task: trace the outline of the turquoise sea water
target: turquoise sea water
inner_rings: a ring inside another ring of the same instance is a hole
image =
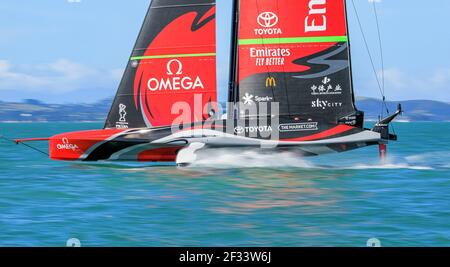
[[[35,151],[0,140],[0,246],[65,246],[68,238],[78,238],[84,246],[364,246],[369,238],[378,238],[384,246],[450,246],[450,123],[397,123],[396,128],[401,140],[389,146],[390,161],[383,165],[379,163],[377,148],[373,147],[342,154],[302,159],[289,154],[259,155],[249,152],[208,152],[207,159],[202,159],[193,167],[181,169],[174,167],[153,167],[140,164],[79,164],[51,161]],[[44,137],[67,131],[101,128],[101,124],[90,123],[78,124],[56,123],[52,124],[0,124],[0,133],[10,137]],[[46,143],[36,145],[45,149]]]

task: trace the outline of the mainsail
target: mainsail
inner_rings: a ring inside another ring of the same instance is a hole
[[[238,65],[238,85],[236,94],[244,105],[251,105],[263,102],[280,102],[280,115],[285,115],[308,119],[318,119],[335,122],[345,116],[352,116],[355,112],[354,99],[351,76],[346,18],[345,0],[239,0]]]
[[[184,108],[189,107],[191,111],[184,115],[190,117],[190,121],[201,121],[209,116],[208,111],[203,110],[203,105],[213,106],[217,99],[216,86],[216,39],[215,0],[153,0],[147,14],[123,77],[104,128],[132,128],[166,126],[171,125],[175,118],[187,111],[174,108],[174,104],[183,103],[179,107]],[[200,106],[200,113],[194,105]]]

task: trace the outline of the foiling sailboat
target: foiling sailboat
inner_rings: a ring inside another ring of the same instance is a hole
[[[153,0],[145,19],[103,129],[99,130],[65,133],[42,139],[18,139],[17,143],[39,140],[49,140],[49,157],[54,160],[83,161],[107,161],[112,160],[158,162],[175,162],[181,165],[188,164],[195,160],[196,150],[207,148],[226,148],[248,149],[252,148],[296,151],[306,156],[347,151],[372,145],[380,145],[380,154],[385,155],[387,142],[398,138],[389,132],[389,125],[401,112],[401,107],[393,114],[379,121],[373,129],[364,129],[364,113],[356,109],[353,88],[345,0],[234,0],[230,51],[231,57],[227,112],[223,115],[220,111],[223,105],[217,103],[218,93],[216,82],[216,4],[214,0]]]

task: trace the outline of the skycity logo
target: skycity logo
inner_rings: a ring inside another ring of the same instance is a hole
[[[317,100],[311,102],[311,107],[313,108],[317,108],[325,110],[328,108],[333,108],[342,107],[343,103],[339,102],[324,101],[319,99],[315,99]]]
[[[156,78],[152,78],[147,82],[147,86],[150,91],[165,91],[194,90],[199,88],[203,89],[205,88],[199,76],[197,76],[194,78],[187,76],[183,76],[183,66],[182,62],[177,59],[173,59],[167,62],[167,77],[158,79]]]
[[[274,27],[278,24],[279,20],[278,16],[275,13],[271,12],[262,12],[257,18],[257,23],[263,28],[257,29],[255,29],[255,34],[258,35],[267,35],[282,34],[282,32],[280,28],[272,28]]]
[[[79,147],[77,145],[73,144],[70,143],[68,139],[68,138],[63,137],[65,138],[62,138],[62,144],[57,144],[57,149],[60,150],[70,150],[75,151],[79,149]]]
[[[305,19],[305,32],[322,32],[327,30],[326,3],[327,5],[326,0],[310,0],[308,5],[309,7],[309,12]]]

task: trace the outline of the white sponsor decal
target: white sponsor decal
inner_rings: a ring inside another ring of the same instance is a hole
[[[245,94],[243,98],[244,105],[252,105],[254,103],[253,98],[254,96],[248,93],[245,93]]]
[[[271,12],[263,12],[258,15],[257,20],[258,24],[263,28],[256,29],[254,30],[256,35],[275,35],[282,34],[282,32],[280,28],[274,28],[278,23],[279,22],[279,18],[278,17],[275,13]]]
[[[331,108],[342,107],[343,103],[341,102],[335,102],[324,100],[316,99],[316,100],[311,102],[311,107],[314,108],[319,108],[324,110],[328,108]]]
[[[167,75],[171,77],[156,79],[158,78],[152,78],[147,81],[147,86],[150,91],[163,91],[194,90],[199,88],[203,89],[205,88],[199,76],[196,76],[195,78],[187,76],[183,76],[183,66],[181,61],[177,59],[171,59],[167,64]]]
[[[254,96],[248,93],[245,93],[245,94],[242,99],[243,99],[244,106],[245,105],[251,105],[255,103],[255,102],[259,103],[262,102],[269,102],[273,100],[273,98],[268,96],[260,97],[262,96]]]
[[[119,104],[119,122],[116,122],[116,128],[119,129],[128,129],[128,123],[126,117],[127,113],[126,110],[127,106],[123,104]]]
[[[285,57],[289,57],[291,54],[291,50],[288,48],[250,48],[250,56],[251,58],[255,58],[256,62],[256,66],[281,66],[285,65]]]
[[[323,81],[322,79],[322,84],[318,85],[315,85],[311,86],[311,94],[314,95],[338,95],[342,94],[342,88],[340,84],[335,85],[331,84],[331,79],[327,77],[324,77]]]
[[[265,96],[263,97],[259,96],[255,96],[255,101],[258,102],[269,102],[273,100],[273,97]]]
[[[126,108],[127,106],[123,104],[119,104],[119,117],[120,115],[119,121],[122,122],[126,122],[126,114],[127,116]]]
[[[327,13],[326,4],[326,0],[310,0],[308,4],[309,8],[309,12],[305,19],[305,32],[322,32],[327,30],[327,22],[326,11]]]
[[[260,14],[259,15],[257,19],[259,25],[266,28],[270,28],[275,26],[278,22],[278,17],[275,13],[271,12],[264,12]]]
[[[75,151],[79,149],[79,147],[75,144],[71,144],[68,139],[69,138],[64,137],[63,139],[62,137],[62,144],[57,144],[57,149],[60,150],[70,150]]]
[[[251,133],[272,132],[272,127],[270,126],[252,126],[248,127],[238,126],[234,130],[236,134]]]
[[[300,123],[280,124],[279,127],[279,131],[282,132],[287,132],[306,131],[313,131],[318,130],[318,123],[316,122],[309,122],[305,123]]]
[[[133,60],[132,62],[131,60],[131,65],[133,68],[137,68],[139,66],[139,62],[137,60]]]
[[[339,120],[341,121],[338,122],[343,123],[347,125],[353,126],[357,124],[357,116],[355,115],[349,115],[351,116],[347,116]]]

